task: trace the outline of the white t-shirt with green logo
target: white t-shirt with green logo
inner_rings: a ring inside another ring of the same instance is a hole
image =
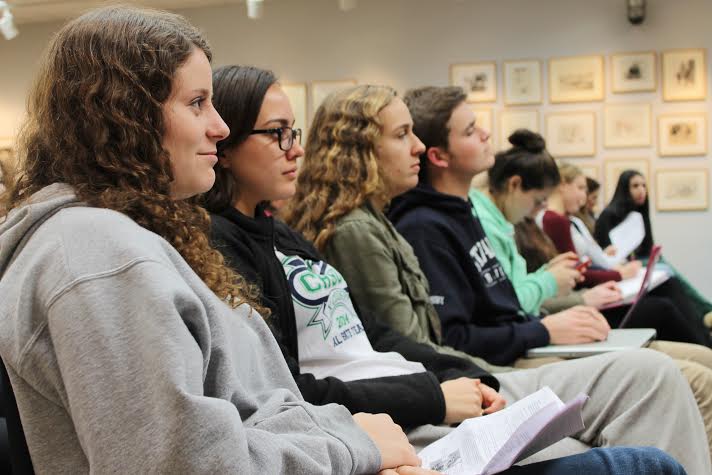
[[[384,353],[375,351],[370,343],[350,298],[345,280],[337,270],[322,261],[313,261],[296,256],[287,256],[275,250],[285,272],[293,300],[298,337],[299,361],[302,372],[314,374],[316,378],[335,377],[345,381],[409,374],[426,371],[422,364],[408,361],[400,354],[393,352]]]

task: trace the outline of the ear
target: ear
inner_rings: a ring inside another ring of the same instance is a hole
[[[521,189],[522,185],[522,180],[520,176],[519,175],[515,175],[511,177],[510,177],[507,183],[507,189],[508,193],[511,193],[519,189]]]
[[[448,168],[449,164],[449,155],[445,152],[439,147],[431,147],[426,150],[426,155],[429,162],[434,166],[438,168]]]

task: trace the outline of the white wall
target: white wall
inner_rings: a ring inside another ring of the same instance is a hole
[[[528,58],[545,59],[556,56],[642,51],[678,48],[712,48],[711,26],[712,3],[706,0],[648,0],[647,20],[640,26],[632,26],[626,21],[624,0],[359,0],[357,9],[348,12],[339,12],[336,0],[267,0],[264,19],[252,22],[246,18],[243,5],[187,10],[182,12],[206,32],[213,46],[216,65],[231,63],[249,63],[273,69],[286,81],[326,80],[354,77],[360,82],[387,83],[401,90],[415,85],[447,85],[449,63],[486,60],[501,60]],[[704,212],[652,212],[656,240],[664,245],[666,256],[712,299],[712,209]],[[25,94],[42,50],[58,24],[21,25],[21,33],[14,41],[0,41],[0,138],[11,133],[21,119]],[[602,147],[602,103],[547,105],[540,106],[542,122],[546,112],[557,110],[592,110],[597,112],[598,148],[597,163],[608,157],[649,157],[653,167],[709,167],[708,157],[657,158],[655,147],[629,150],[607,150]],[[660,92],[635,95],[614,95],[609,92],[608,61],[606,57],[607,102],[644,101],[652,103],[654,116],[665,112],[710,111],[711,100],[691,103],[662,103]],[[497,112],[503,108],[501,92],[497,103],[489,105]],[[712,88],[708,86],[708,97],[712,97]],[[708,58],[708,77],[712,69]]]

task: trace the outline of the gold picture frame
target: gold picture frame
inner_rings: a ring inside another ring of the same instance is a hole
[[[657,89],[657,56],[655,52],[651,51],[644,52],[632,52],[616,53],[610,56],[611,72],[611,91],[616,94],[627,93],[652,92]]]
[[[498,138],[497,145],[500,150],[508,149],[511,145],[508,138],[511,133],[518,129],[524,128],[538,133],[540,131],[539,118],[539,109],[505,109],[500,112],[498,132]]]
[[[533,59],[504,61],[503,65],[504,99],[505,106],[520,105],[534,105],[541,104],[543,100],[542,68],[541,61]]]
[[[449,68],[449,77],[450,85],[461,87],[467,94],[467,102],[473,103],[496,102],[497,98],[497,66],[495,61],[483,61],[481,62],[451,64]]]
[[[591,157],[596,155],[596,116],[594,111],[568,111],[566,112],[552,112],[547,114],[545,120],[547,150],[556,158],[571,157]]]
[[[697,156],[707,155],[707,114],[703,112],[661,114],[658,118],[658,154],[662,157]]]
[[[662,56],[662,69],[663,101],[693,101],[706,99],[707,93],[707,81],[706,50],[702,48],[696,49],[678,49],[663,51]]]
[[[652,143],[652,106],[648,103],[614,103],[604,105],[604,148],[622,148],[649,147]]]
[[[656,169],[655,183],[656,209],[660,211],[694,211],[707,210],[709,206],[709,171],[705,168],[678,168],[674,169]]]
[[[549,99],[551,103],[591,102],[602,101],[605,96],[604,71],[604,60],[602,55],[591,55],[587,56],[576,56],[553,58],[549,59],[548,65],[549,79]]]

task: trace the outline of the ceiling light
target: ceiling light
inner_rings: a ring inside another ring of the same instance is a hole
[[[355,8],[357,3],[357,0],[339,0],[339,8],[343,11],[347,11],[351,10]]]
[[[14,24],[13,16],[6,2],[0,0],[0,9],[2,9],[2,15],[0,18],[0,31],[6,40],[10,40],[16,37],[19,33],[17,29]]]
[[[263,11],[263,0],[246,0],[247,10],[247,14],[248,18],[253,19],[258,19],[262,17]]]

